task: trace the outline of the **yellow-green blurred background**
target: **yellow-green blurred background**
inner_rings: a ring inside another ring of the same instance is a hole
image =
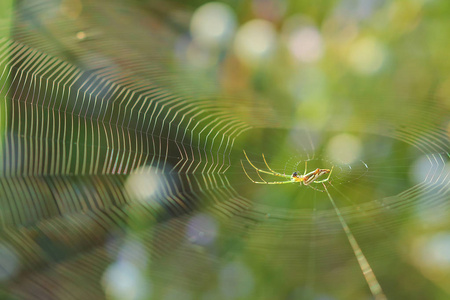
[[[259,0],[230,1],[10,0],[0,3],[0,95],[0,299],[356,299],[448,299],[450,295],[450,169],[449,160],[450,112],[450,18],[450,2],[434,0],[353,0],[329,1]],[[254,184],[290,179],[258,172],[251,166],[287,175],[304,172],[307,161],[307,173],[317,168],[333,169],[329,180],[322,184]]]

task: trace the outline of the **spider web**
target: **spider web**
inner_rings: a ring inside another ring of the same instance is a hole
[[[413,265],[401,246],[410,243],[402,232],[406,224],[436,226],[436,215],[445,220],[450,190],[449,146],[445,123],[448,110],[437,101],[410,103],[405,111],[367,109],[364,119],[353,120],[352,128],[362,128],[356,134],[363,142],[364,154],[350,164],[335,160],[325,150],[328,140],[346,130],[345,126],[327,126],[318,130],[262,98],[223,94],[215,76],[205,76],[173,58],[171,48],[185,28],[188,17],[161,13],[172,9],[171,4],[161,3],[143,7],[112,1],[82,2],[83,12],[75,21],[60,14],[60,6],[52,1],[22,1],[17,4],[11,36],[0,40],[1,123],[0,200],[1,205],[0,278],[5,295],[30,299],[85,299],[120,298],[124,290],[138,299],[254,298],[315,297],[326,294],[338,297],[369,298],[371,292],[339,218],[344,219],[387,296],[395,297],[398,279],[386,265],[392,264],[403,272],[411,272],[411,282],[429,286],[427,272]],[[255,185],[247,179],[240,165],[243,148],[258,167],[264,168],[261,153],[265,154],[271,168],[281,173],[303,172],[304,161],[308,161],[308,169],[334,167],[332,178],[325,184],[340,211],[338,216],[325,193],[297,185],[275,186]],[[423,176],[407,179],[416,167]],[[441,223],[433,234],[449,226]]]

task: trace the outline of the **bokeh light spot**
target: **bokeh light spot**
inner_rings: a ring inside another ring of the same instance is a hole
[[[282,18],[282,17],[286,11],[287,5],[287,0],[252,0],[252,9],[255,15],[259,18],[266,19],[272,21],[276,21]]]
[[[383,47],[375,38],[368,37],[360,40],[355,43],[351,48],[348,55],[348,62],[355,72],[365,75],[369,75],[374,73],[378,71],[381,67],[384,61],[386,56],[385,51]]]
[[[191,33],[195,41],[204,46],[211,47],[219,45],[223,45],[231,39],[234,33],[236,25],[236,19],[234,13],[230,7],[222,3],[216,2],[210,2],[198,8],[194,13],[192,17],[190,27]]]
[[[16,274],[20,266],[19,264],[19,260],[15,253],[11,250],[9,245],[4,244],[0,243],[0,282],[4,281],[11,278],[12,277]]]
[[[319,60],[323,55],[323,43],[321,35],[319,31],[316,27],[312,26],[307,26],[305,27],[301,27],[296,29],[292,32],[289,35],[287,43],[288,43],[288,47],[292,55],[298,60],[302,62],[315,62]]]
[[[142,272],[133,264],[124,260],[119,260],[108,267],[103,276],[102,282],[107,299],[118,300],[131,300],[148,299],[152,289],[151,281],[144,279]]]
[[[237,56],[244,64],[256,64],[269,57],[275,48],[277,40],[276,32],[272,23],[264,20],[257,19],[248,22],[241,27],[239,29],[236,35],[234,43],[234,49]]]
[[[135,199],[139,201],[146,202],[150,201],[152,196],[157,192],[160,187],[162,178],[161,177],[161,171],[155,168],[149,166],[145,166],[137,169],[128,177],[126,182],[125,187],[128,193]]]
[[[86,33],[83,31],[78,31],[76,35],[77,39],[82,40],[86,38]]]
[[[212,243],[215,239],[217,235],[217,223],[214,218],[206,214],[200,213],[201,214],[194,215],[189,221],[187,228],[186,233],[188,240],[195,244],[204,245],[208,245]]]
[[[437,154],[432,155],[428,155],[422,156],[416,160],[413,164],[411,168],[410,177],[413,182],[417,184],[422,183],[427,183],[435,185],[444,185],[448,184],[448,180],[450,177],[450,164],[443,160],[441,155]]]
[[[361,155],[362,147],[360,140],[356,137],[352,135],[348,134],[341,134],[332,138],[329,142],[327,146],[327,153],[331,158],[333,160],[339,161],[345,164],[350,164],[359,159]]]
[[[415,252],[415,260],[420,263],[423,267],[437,269],[446,270],[450,270],[450,232],[442,232],[430,236],[419,239],[414,248]]]
[[[220,273],[220,288],[221,292],[225,299],[244,299],[248,298],[254,287],[254,279],[252,274],[248,268],[244,264],[236,262],[232,262],[224,266]]]
[[[82,1],[78,0],[63,0],[60,5],[60,11],[66,16],[71,19],[77,19],[80,15],[82,11],[83,7]]]

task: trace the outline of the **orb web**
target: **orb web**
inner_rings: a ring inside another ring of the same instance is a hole
[[[413,221],[423,224],[432,224],[437,212],[448,209],[450,181],[448,136],[443,125],[446,109],[436,102],[426,104],[412,101],[404,111],[373,111],[351,125],[362,130],[350,133],[360,141],[361,152],[350,163],[333,157],[339,149],[328,149],[331,140],[345,132],[344,128],[329,125],[319,131],[304,122],[298,127],[292,115],[264,99],[223,94],[214,76],[204,77],[187,64],[176,62],[171,53],[184,21],[169,15],[159,18],[148,14],[138,6],[128,6],[118,1],[83,2],[83,9],[77,22],[62,15],[50,1],[22,1],[17,6],[11,37],[0,39],[1,109],[0,219],[1,225],[0,253],[9,260],[1,260],[0,280],[7,282],[7,293],[24,298],[99,299],[110,293],[146,293],[154,296],[175,290],[193,298],[199,294],[214,293],[217,282],[235,282],[237,289],[231,297],[247,297],[265,283],[257,272],[264,268],[270,275],[283,274],[291,279],[288,289],[314,290],[317,286],[330,284],[329,294],[340,289],[332,283],[337,270],[343,270],[351,283],[365,291],[366,280],[357,261],[358,257],[341,222],[342,218],[382,286],[393,277],[377,273],[386,257],[405,257],[396,247],[402,226]],[[334,168],[330,181],[316,187],[319,191],[303,186],[260,186],[248,181],[241,167],[244,149],[259,167],[265,167],[260,154],[265,153],[271,168],[281,173],[302,172],[306,160],[309,168]],[[136,280],[124,281],[117,269]],[[339,214],[330,203],[327,192],[334,198]],[[275,290],[283,291],[283,284],[274,282]],[[151,283],[143,287],[142,278]],[[263,136],[264,144],[254,139]]]

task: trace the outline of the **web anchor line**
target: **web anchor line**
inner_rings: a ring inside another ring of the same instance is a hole
[[[369,287],[372,294],[376,300],[383,300],[387,299],[383,292],[381,287],[370,265],[357,242],[355,238],[340,212],[329,192],[325,183],[322,183],[327,194],[335,210],[342,227],[346,235],[355,255],[360,266],[362,272]]]

